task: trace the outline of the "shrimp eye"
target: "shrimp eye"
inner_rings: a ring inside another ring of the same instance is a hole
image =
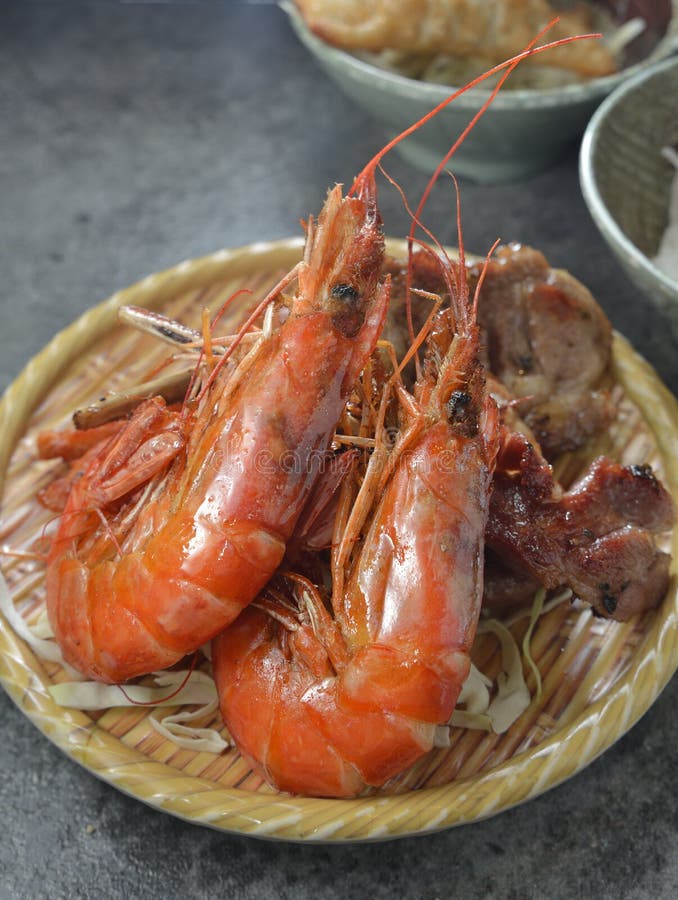
[[[472,401],[472,395],[465,391],[461,391],[457,390],[452,392],[446,406],[448,421],[454,426],[460,430],[460,433],[470,437],[478,433],[479,426],[477,412],[474,408]]]
[[[646,464],[640,465],[641,464],[636,464],[629,467],[632,475],[637,478],[643,478],[652,481],[656,481],[651,465]]]
[[[358,292],[352,285],[344,283],[340,283],[333,286],[331,293],[332,297],[341,300],[346,301],[351,304],[354,304],[359,298]]]
[[[457,390],[452,393],[447,403],[447,411],[450,421],[457,421],[464,415],[466,408],[470,403],[472,398],[470,394],[464,391]]]
[[[336,302],[332,316],[333,325],[344,337],[351,338],[355,336],[363,325],[365,314],[364,306],[360,301],[360,294],[352,285],[345,283],[337,283],[331,290],[331,298]]]

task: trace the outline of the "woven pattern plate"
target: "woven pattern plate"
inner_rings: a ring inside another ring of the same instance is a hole
[[[92,773],[138,799],[181,818],[227,831],[288,840],[370,840],[424,833],[485,818],[538,795],[579,771],[625,733],[652,703],[678,666],[678,595],[675,573],[662,607],[624,624],[595,619],[585,607],[562,603],[538,621],[531,650],[543,678],[543,692],[504,735],[454,728],[450,748],[435,750],[385,789],[352,801],[296,797],[276,792],[262,781],[234,749],[218,754],[181,750],[150,727],[146,708],[116,708],[94,714],[56,706],[46,688],[66,678],[59,665],[40,661],[0,616],[0,680],[17,705],[48,738]],[[55,337],[8,389],[0,406],[0,474],[4,476],[1,543],[18,550],[33,547],[50,515],[37,504],[35,495],[50,479],[56,463],[35,461],[35,433],[66,424],[73,409],[91,402],[102,392],[133,383],[167,352],[150,339],[117,325],[116,309],[129,303],[157,309],[199,328],[201,307],[216,308],[239,287],[248,286],[259,296],[300,258],[302,242],[290,240],[221,252],[154,275],[111,297]],[[561,460],[557,470],[567,481],[593,456],[604,451],[626,462],[651,463],[678,501],[678,403],[622,337],[614,336],[614,374],[618,407],[616,425],[586,453]],[[29,619],[44,601],[43,570],[36,562],[5,557],[2,567],[17,608]],[[475,662],[492,677],[498,670],[498,649],[491,636],[483,636],[474,649]],[[403,242],[390,242],[389,252],[403,256]],[[528,623],[526,619],[512,627],[519,640]],[[670,550],[678,559],[678,535],[673,534]],[[218,716],[205,725],[222,727]]]

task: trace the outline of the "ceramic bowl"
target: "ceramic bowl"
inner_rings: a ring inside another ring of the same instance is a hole
[[[594,220],[611,249],[634,283],[663,311],[678,335],[678,282],[659,268],[653,261],[668,221],[672,180],[677,174],[672,164],[662,153],[662,147],[678,146],[678,57],[674,57],[636,74],[616,90],[600,107],[591,119],[582,143],[580,158],[580,177],[583,195]]]
[[[672,17],[672,9],[678,8],[678,0],[654,4],[666,8],[657,21],[657,34],[664,35],[649,55],[615,75],[547,90],[526,89],[506,90],[501,93],[456,154],[451,168],[458,174],[486,183],[504,182],[523,177],[548,166],[576,145],[594,109],[620,83],[678,45],[678,15]],[[412,79],[378,67],[330,45],[312,34],[292,2],[283,2],[295,32],[320,65],[346,95],[381,122],[389,138],[396,135],[424,115],[453,92],[450,87]],[[476,88],[458,98],[421,129],[398,145],[399,152],[419,169],[431,173],[453,142],[488,96],[489,90]]]

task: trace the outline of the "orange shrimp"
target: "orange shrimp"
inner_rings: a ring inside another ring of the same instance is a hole
[[[47,573],[47,604],[50,621],[66,661],[90,677],[116,683],[174,664],[225,628],[265,585],[283,558],[285,547],[314,482],[319,462],[327,451],[348,394],[373,349],[384,322],[389,296],[388,282],[379,284],[384,245],[372,170],[364,172],[351,197],[342,197],[340,186],[331,190],[317,221],[309,220],[304,258],[296,272],[297,288],[284,324],[254,347],[235,372],[221,366],[196,403],[186,405],[182,413],[170,412],[159,398],[142,403],[123,430],[90,459],[80,478],[74,481],[49,553]]]
[[[223,718],[242,753],[278,788],[304,794],[347,797],[387,782],[432,748],[437,725],[449,720],[470,667],[470,652],[481,607],[484,534],[489,504],[489,488],[500,439],[497,408],[487,392],[480,362],[475,309],[468,306],[463,257],[453,282],[451,262],[446,264],[457,332],[443,358],[437,360],[434,348],[412,398],[404,398],[408,422],[388,471],[383,472],[386,483],[342,590],[335,579],[331,615],[324,606],[320,592],[296,576],[295,607],[277,591],[270,590],[213,642],[213,667]]]
[[[223,718],[240,749],[272,784],[290,791],[328,796],[353,796],[369,785],[382,785],[432,748],[437,725],[449,719],[470,666],[470,652],[482,600],[483,539],[489,503],[489,488],[498,446],[498,414],[486,390],[479,358],[476,300],[469,309],[461,229],[459,225],[460,262],[456,269],[443,253],[441,260],[451,299],[456,333],[443,357],[419,375],[415,397],[404,401],[410,422],[399,452],[376,488],[368,468],[356,509],[366,509],[380,496],[358,555],[351,564],[345,588],[341,564],[333,565],[332,614],[325,608],[320,591],[296,575],[295,603],[273,586],[213,642],[213,667]],[[506,69],[493,91],[436,169],[412,218],[416,224],[431,187],[450,157],[497,94],[507,75],[523,57],[546,48],[530,49],[459,90],[391,142],[367,165],[370,170],[391,147],[431,118],[448,103],[493,72]],[[373,457],[375,471],[384,453],[383,443]]]
[[[433,748],[438,725],[448,722],[470,668],[470,654],[482,603],[484,534],[489,508],[490,486],[500,439],[498,408],[487,391],[480,361],[477,316],[478,285],[473,304],[469,305],[460,221],[458,217],[460,260],[455,267],[438,246],[451,305],[444,334],[432,334],[426,366],[419,370],[413,398],[398,389],[407,424],[384,470],[385,441],[379,439],[348,522],[353,523],[333,554],[331,613],[319,588],[299,574],[287,573],[293,596],[275,582],[212,642],[212,661],[222,717],[242,754],[278,789],[315,796],[350,797],[385,784]],[[502,86],[503,78],[434,173],[412,218],[416,224],[433,182],[451,155]],[[360,535],[366,510],[375,505],[356,552],[341,555]]]

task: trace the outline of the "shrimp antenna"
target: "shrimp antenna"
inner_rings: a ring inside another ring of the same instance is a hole
[[[406,211],[412,220],[413,226],[418,226],[443,255],[447,257],[444,246],[431,230],[425,226],[421,220],[417,218],[417,214],[411,207],[403,189],[395,179],[386,171],[384,167],[380,164],[379,169],[388,182],[393,186],[400,196]],[[413,229],[412,233],[408,236],[408,240],[415,241]],[[420,243],[420,246],[427,247],[426,243]]]
[[[297,263],[268,293],[253,309],[247,319],[240,328],[233,342],[221,357],[203,386],[201,388],[199,399],[203,397],[214,381],[218,373],[228,360],[256,320],[263,312],[297,276],[301,264]],[[227,300],[225,305],[229,304],[239,293],[253,293],[248,289],[241,289]],[[223,311],[217,314],[216,322]]]
[[[162,703],[166,703],[178,695],[187,685],[191,676],[196,668],[198,657],[198,651],[193,653],[189,668],[178,687],[170,693],[161,698],[148,701],[138,701],[133,699],[126,691],[124,685],[120,684],[116,685],[127,701],[133,706],[148,707],[156,706]]]
[[[449,276],[448,267],[443,266],[443,260],[451,265],[451,261],[443,244],[437,237],[418,217],[417,212],[412,210],[404,191],[397,181],[391,177],[380,163],[379,169],[384,176],[400,195],[404,208],[412,220],[412,224],[408,238],[408,268],[406,276],[406,290],[409,338],[412,343],[415,339],[413,327],[411,305],[409,301],[409,296],[412,292],[411,279],[411,268],[412,244],[417,243],[420,248],[430,253],[440,264],[448,290],[452,294],[453,286]],[[415,238],[414,231],[415,226],[419,227],[438,250],[438,254],[426,243]],[[420,365],[417,355],[415,362],[418,378],[420,374]]]
[[[492,255],[501,242],[501,238],[497,238],[486,255],[480,275],[474,292],[473,305],[473,316],[475,321],[477,314],[478,302],[481,288],[484,282]]]
[[[454,305],[455,328],[458,332],[461,326],[467,332],[469,325],[468,294],[468,287],[465,274],[466,264],[461,215],[461,201],[459,185],[457,180],[453,173],[450,174],[454,184],[456,199],[456,217],[459,264],[457,270],[457,277],[456,292],[450,297],[451,306]]]
[[[392,139],[369,161],[355,180],[347,196],[352,196],[364,177],[373,172],[384,156],[394,147],[420,128],[461,95],[494,75],[507,69],[511,71],[524,59],[542,52],[579,40],[603,38],[601,33],[590,33],[563,38],[538,47],[533,46],[543,35],[561,20],[556,16],[530,43],[526,49],[519,54],[494,66],[454,92],[421,118]],[[448,153],[440,167],[442,169],[472,127],[471,124]],[[495,88],[487,106],[499,90]],[[486,108],[484,103],[482,111]]]
[[[201,390],[201,396],[207,391],[218,373],[228,360],[255,319],[254,313],[259,314],[260,309],[258,305],[254,312],[238,331],[234,341],[221,357],[218,363],[214,366],[206,383]],[[227,309],[238,296],[253,293],[249,288],[240,288],[228,297],[217,312],[211,324],[212,329],[216,325]],[[204,344],[187,390],[186,397],[190,396],[193,390],[200,364],[205,357],[207,351],[211,357],[211,345],[207,349]]]
[[[522,59],[547,49],[575,40],[602,36],[600,35],[583,35],[565,39],[547,44],[542,47],[535,47],[536,42],[559,22],[557,16],[545,26],[528,44],[524,52],[501,65],[505,70],[488,97],[444,156],[432,174],[424,190],[417,206],[408,237],[408,265],[406,279],[406,315],[410,340],[414,339],[411,303],[411,276],[412,240],[414,233],[415,223],[419,221],[432,189],[444,168],[479,120],[483,116],[498,94],[507,79]],[[460,223],[459,198],[459,189],[455,178],[455,187],[457,194],[457,225],[460,260],[460,274],[464,268],[464,259],[463,242]],[[500,68],[495,67],[482,75],[460,90],[457,95],[483,80]]]
[[[601,34],[576,36],[559,40],[539,47],[534,47],[537,41],[560,21],[557,16],[545,26],[528,44],[523,52],[502,64],[505,69],[500,78],[488,97],[444,156],[432,174],[416,209],[416,217],[419,218],[427,201],[431,191],[441,173],[460,146],[495,99],[507,79],[522,59],[545,50],[576,40],[592,37],[601,37]],[[495,67],[477,78],[458,92],[461,93],[474,86],[501,67]]]
[[[441,269],[442,275],[452,302],[457,296],[462,297],[467,291],[466,278],[462,275],[465,265],[461,225],[461,207],[458,183],[454,175],[449,173],[454,182],[457,194],[457,217],[458,239],[460,246],[460,259],[454,282],[450,276],[452,262],[444,246],[434,233],[424,225],[411,208],[402,187],[387,172],[380,163],[380,171],[400,195],[404,206],[412,220],[413,226],[408,237],[408,252],[411,260],[412,245],[416,243],[419,247],[437,261]],[[408,362],[414,354],[417,377],[420,378],[420,364],[417,351],[423,341],[422,329],[416,337],[412,329],[410,336],[411,347],[406,356]],[[432,247],[416,238],[414,231],[415,224],[423,231],[438,251],[434,251]],[[406,288],[408,300],[413,290],[411,286],[411,265],[408,266]],[[466,325],[468,316],[455,312],[455,319],[463,319]],[[407,310],[411,321],[411,304],[408,304]],[[406,363],[404,359],[401,367]]]

